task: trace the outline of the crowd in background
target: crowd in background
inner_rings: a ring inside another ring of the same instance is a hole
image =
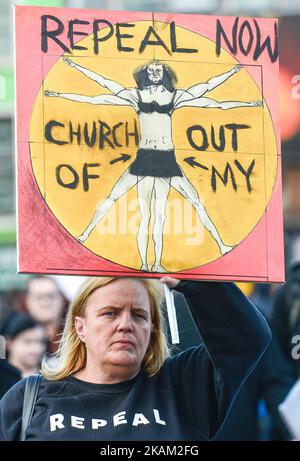
[[[1,360],[0,397],[13,384],[22,378],[38,372],[42,358],[45,353],[52,353],[57,350],[59,338],[63,327],[64,318],[68,302],[54,278],[40,275],[36,275],[29,279],[25,292],[2,293],[0,304],[0,333],[5,339],[7,360]]]

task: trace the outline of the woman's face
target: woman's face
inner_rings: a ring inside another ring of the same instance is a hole
[[[118,369],[126,367],[133,373],[138,372],[148,347],[152,326],[150,310],[150,302],[147,290],[140,281],[131,279],[119,279],[94,291],[87,300],[85,317],[76,317],[76,331],[86,344],[87,352],[87,360],[91,359],[93,363],[97,363],[105,371],[110,372],[114,370],[118,373]]]
[[[151,64],[147,66],[147,71],[149,80],[156,84],[160,82],[162,80],[163,76],[163,66],[158,64]]]

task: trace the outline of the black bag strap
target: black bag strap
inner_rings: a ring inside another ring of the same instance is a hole
[[[38,374],[36,374],[28,377],[26,381],[26,386],[25,386],[23,406],[22,419],[21,433],[20,438],[21,442],[26,440],[25,436],[25,432],[31,421],[38,393],[40,383],[42,376]]]

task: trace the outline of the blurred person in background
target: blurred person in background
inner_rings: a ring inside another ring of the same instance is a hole
[[[278,411],[278,405],[284,400],[294,383],[293,375],[291,367],[289,363],[281,352],[280,347],[275,337],[273,335],[272,340],[259,363],[252,373],[246,381],[232,406],[231,411],[220,432],[216,440],[245,441],[268,440],[276,441],[289,440],[290,436],[282,420]]]
[[[232,405],[231,410],[214,441],[245,441],[268,440],[288,440],[290,436],[278,412],[278,406],[284,399],[294,384],[293,375],[290,364],[284,356],[276,339],[273,337],[263,356],[251,374],[245,382]],[[203,341],[194,321],[190,310],[182,295],[177,293],[175,297],[175,301],[180,339],[180,344],[172,347],[171,354],[174,355],[184,351],[191,347],[199,346]],[[268,304],[271,305],[271,294],[274,290],[273,285],[268,289],[264,288],[263,293],[269,293]],[[171,335],[168,322],[165,322],[168,342],[171,345]],[[163,310],[166,317],[166,305]]]
[[[57,342],[60,338],[60,333],[62,332],[65,313],[68,302],[60,290],[54,279],[48,276],[36,275],[29,280],[26,291],[25,298],[25,309],[31,317],[46,328],[47,334],[49,341],[48,352],[52,353],[56,351],[58,346]]]
[[[0,292],[0,335],[5,336],[6,326],[10,319],[14,316],[23,297],[23,292],[15,290],[10,291],[6,292]]]
[[[0,293],[0,334],[2,334],[2,330],[11,312],[12,308],[12,300],[9,294],[4,292],[5,293]]]
[[[294,345],[293,339],[300,335],[300,257],[298,256],[291,265],[287,275],[287,280],[284,286],[280,288],[276,299],[274,305],[272,320],[272,329],[274,334],[278,340],[283,353],[293,369],[294,377],[295,381],[300,375],[300,358],[296,359],[292,352]]]
[[[273,312],[274,303],[277,293],[280,288],[279,284],[271,283],[256,283],[253,291],[249,297],[252,302],[256,305],[265,317],[268,322],[271,320]]]
[[[20,371],[16,368],[11,365],[8,361],[4,359],[0,359],[0,400],[6,392],[15,384],[22,378]]]
[[[4,347],[0,352],[0,400],[7,391],[11,387],[21,379],[21,374],[19,370],[11,365],[5,358],[5,344],[1,340],[0,346]],[[13,313],[14,298],[11,293],[0,293],[0,336],[1,334],[4,338],[5,326],[9,320]]]
[[[38,373],[42,358],[46,351],[48,338],[47,337],[45,328],[28,315],[18,313],[11,318],[6,327],[6,341],[8,357],[8,363],[12,366],[19,370],[23,378],[33,374]]]

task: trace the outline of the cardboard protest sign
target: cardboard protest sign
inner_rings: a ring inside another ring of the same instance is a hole
[[[182,278],[273,281],[282,281],[284,277],[278,97],[278,50],[277,23],[275,19],[261,19],[149,13],[30,7],[16,7],[16,55],[19,256],[19,271],[66,274],[159,276],[163,273],[179,273]]]

